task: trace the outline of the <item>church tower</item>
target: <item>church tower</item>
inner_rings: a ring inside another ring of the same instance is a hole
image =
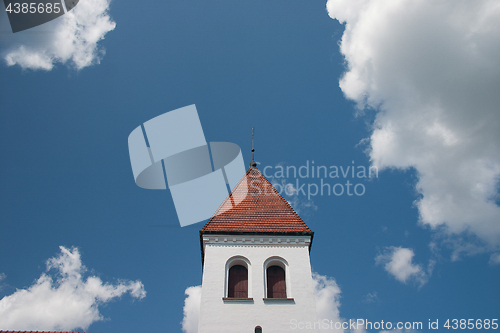
[[[312,242],[313,233],[256,167],[256,163],[252,162],[251,167],[200,232],[200,237],[203,267],[202,292],[198,333],[232,332],[244,333],[248,332],[263,333],[301,332],[298,323],[312,323],[317,321],[309,254]]]

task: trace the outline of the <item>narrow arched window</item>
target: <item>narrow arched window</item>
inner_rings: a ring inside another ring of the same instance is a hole
[[[241,265],[234,265],[229,269],[228,282],[228,298],[248,298],[248,272],[247,268]]]
[[[285,276],[285,272],[283,268],[279,266],[271,266],[267,268],[267,298],[286,298],[286,289]]]
[[[256,326],[255,329],[255,331],[253,332],[258,333],[262,333],[262,328],[260,326]]]

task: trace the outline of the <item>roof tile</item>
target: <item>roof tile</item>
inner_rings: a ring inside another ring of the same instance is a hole
[[[284,198],[275,189],[256,167],[251,167],[202,229],[200,233],[267,233],[300,234],[312,234],[312,232]]]

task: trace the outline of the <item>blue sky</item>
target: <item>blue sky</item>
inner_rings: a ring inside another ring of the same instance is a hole
[[[250,162],[251,128],[255,127],[256,160],[264,167],[317,165],[332,166],[378,166],[379,176],[371,179],[324,179],[330,183],[360,182],[366,189],[364,195],[285,196],[315,233],[311,254],[312,270],[335,281],[341,292],[332,294],[330,310],[339,309],[341,318],[365,318],[372,321],[421,321],[454,319],[500,319],[500,214],[498,186],[500,167],[498,92],[500,81],[500,34],[498,5],[493,2],[455,3],[368,1],[351,2],[336,0],[315,2],[293,1],[173,1],[154,3],[154,7],[127,1],[81,0],[73,12],[40,27],[12,35],[5,12],[0,15],[0,127],[0,231],[0,299],[9,305],[16,290],[30,288],[43,273],[57,279],[57,268],[45,272],[48,258],[80,261],[88,268],[82,277],[97,276],[104,282],[129,288],[122,296],[101,301],[98,308],[101,318],[83,329],[95,332],[154,331],[180,332],[186,288],[201,284],[201,262],[198,232],[203,223],[180,228],[170,192],[141,189],[134,184],[126,140],[131,131],[144,122],[170,110],[196,103],[206,140],[238,143],[243,152],[246,166]],[[62,255],[59,246],[78,248],[81,259]],[[296,184],[296,177],[269,179],[280,184]],[[57,34],[78,25],[79,34]],[[319,179],[299,179],[300,183],[319,184]],[[0,330],[6,325],[6,317],[0,319]],[[9,308],[3,315],[13,317]]]

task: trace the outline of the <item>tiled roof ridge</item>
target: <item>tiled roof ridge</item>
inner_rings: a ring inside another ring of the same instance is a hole
[[[260,171],[257,167],[251,167],[247,171],[199,233],[261,233],[284,234],[307,234],[312,235],[313,233],[304,222],[286,199],[285,200],[271,183]],[[250,193],[250,188],[241,190],[240,186],[248,186],[254,182],[256,180],[259,188],[265,188],[265,191],[259,192],[258,196],[270,196],[266,204],[272,203],[269,213],[275,215],[276,221],[270,216],[258,216],[263,213],[256,205],[259,199],[253,200],[249,197]],[[245,197],[235,206],[232,198],[237,198],[242,195],[243,190]],[[240,223],[243,218],[248,218],[250,223],[249,227]],[[256,207],[256,214],[249,213],[248,209]],[[276,222],[276,230],[272,225]]]
[[[288,201],[283,198],[275,188],[269,181],[260,171],[257,167],[252,168],[249,168],[245,174],[246,175],[242,178],[240,180],[236,185],[234,189],[235,192],[245,178],[249,175],[252,170],[253,169],[255,169],[265,181],[269,184],[271,188],[275,193],[278,197],[280,199],[290,208],[294,215],[301,219],[300,217],[289,203]],[[214,214],[213,216],[219,215],[218,214],[219,210],[221,210],[224,206],[228,200],[230,200],[232,196],[232,191],[221,204]]]

